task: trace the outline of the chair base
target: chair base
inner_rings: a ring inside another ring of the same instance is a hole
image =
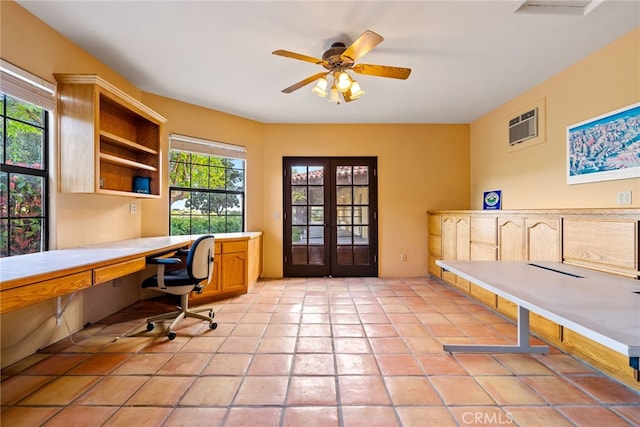
[[[213,309],[209,308],[205,308],[193,310],[189,310],[188,305],[188,294],[184,295],[181,295],[181,304],[178,308],[178,310],[170,313],[166,313],[151,317],[147,319],[147,331],[152,331],[155,327],[154,322],[161,320],[174,319],[167,329],[167,335],[170,340],[173,340],[177,335],[174,329],[179,321],[188,317],[204,320],[209,322],[209,327],[213,330],[217,328],[217,323],[213,322],[214,314]],[[198,314],[205,311],[209,311],[209,316]]]

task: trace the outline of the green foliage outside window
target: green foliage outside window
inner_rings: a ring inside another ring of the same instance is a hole
[[[46,146],[46,111],[37,106],[0,93],[0,251],[0,257],[30,253],[44,250],[45,200],[45,185],[46,175],[44,153]]]
[[[236,232],[243,231],[244,207],[244,161],[182,151],[172,150],[170,154],[169,171],[170,199],[170,235],[176,235]]]

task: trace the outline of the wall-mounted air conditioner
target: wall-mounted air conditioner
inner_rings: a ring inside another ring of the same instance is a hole
[[[527,140],[538,136],[538,109],[535,108],[509,120],[509,146],[513,146]]]

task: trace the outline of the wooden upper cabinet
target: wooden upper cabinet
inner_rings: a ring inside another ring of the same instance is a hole
[[[91,193],[152,198],[160,198],[160,141],[162,126],[166,119],[136,100],[96,75],[54,74],[58,84],[59,147],[60,157],[59,182],[61,192]],[[134,190],[134,179],[149,183],[149,192]]]

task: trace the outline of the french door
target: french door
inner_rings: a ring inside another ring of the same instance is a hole
[[[322,157],[287,157],[283,159],[284,205],[284,277],[332,276],[349,277],[376,277],[378,273],[377,262],[377,158],[373,157]]]

